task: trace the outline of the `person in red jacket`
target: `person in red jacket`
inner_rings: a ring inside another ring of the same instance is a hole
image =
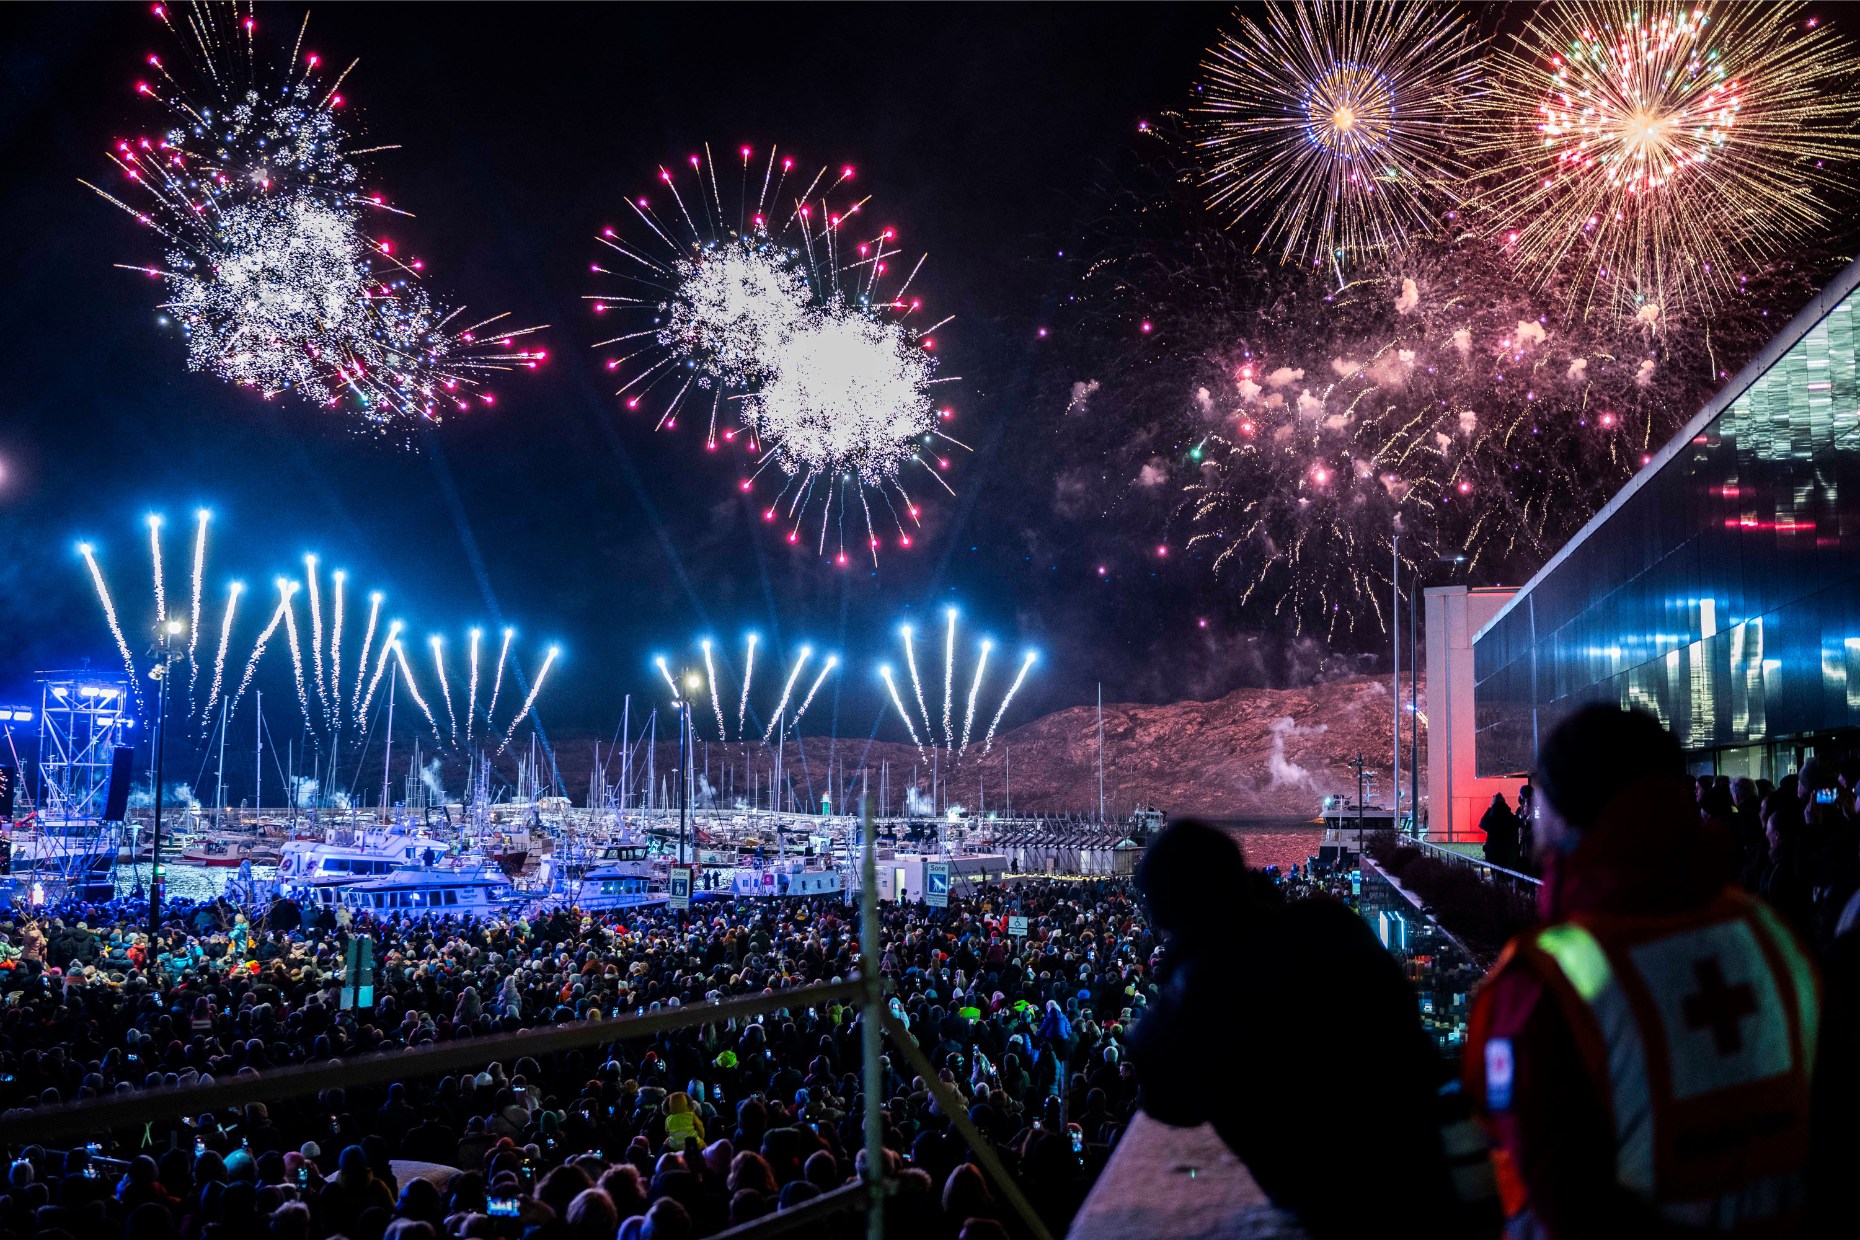
[[[1678,742],[1646,713],[1596,705],[1572,714],[1545,740],[1538,757],[1537,849],[1544,866],[1539,908],[1545,923],[1509,943],[1475,999],[1464,1064],[1466,1097],[1488,1128],[1510,1236],[1560,1238],[1795,1235],[1805,1213],[1810,1081],[1814,1065],[1819,988],[1812,963],[1773,909],[1731,887],[1732,848],[1699,820]]]

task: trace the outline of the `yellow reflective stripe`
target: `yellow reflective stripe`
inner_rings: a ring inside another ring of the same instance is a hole
[[[1774,909],[1761,900],[1751,900],[1750,904],[1768,937],[1785,960],[1796,997],[1803,1048],[1805,1074],[1812,1076],[1817,1059],[1819,1020],[1819,1004],[1816,979],[1812,964],[1798,946],[1793,933],[1788,930]]]
[[[1606,954],[1594,936],[1581,926],[1566,923],[1549,927],[1539,932],[1535,941],[1537,947],[1551,957],[1579,996],[1587,1003],[1593,1003],[1612,981],[1612,969]]]

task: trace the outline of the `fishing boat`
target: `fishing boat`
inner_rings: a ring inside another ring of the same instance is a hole
[[[656,879],[648,842],[636,832],[628,832],[619,837],[594,842],[566,841],[543,859],[538,870],[539,891],[537,908],[574,907],[590,912],[665,902],[669,895],[663,884]]]
[[[531,833],[527,828],[501,830],[478,839],[478,849],[486,859],[499,867],[506,875],[514,878],[523,871],[531,855],[533,845]]]
[[[766,864],[738,866],[721,873],[723,884],[719,893],[743,897],[797,897],[841,894],[847,890],[847,873],[828,858],[817,857],[784,857]]]
[[[206,835],[183,845],[175,862],[188,866],[235,866],[243,861],[250,861],[254,864],[270,864],[280,858],[276,847],[250,835]]]
[[[451,844],[437,837],[390,827],[355,828],[346,826],[329,828],[321,839],[286,842],[279,860],[277,882],[280,893],[308,906],[334,907],[340,888],[393,873],[398,868],[409,865],[431,865],[451,854]]]
[[[492,864],[432,865],[404,865],[385,875],[363,879],[339,887],[340,903],[355,913],[369,913],[381,918],[398,914],[404,917],[439,916],[483,916],[506,910],[511,905],[515,892],[509,877]]]

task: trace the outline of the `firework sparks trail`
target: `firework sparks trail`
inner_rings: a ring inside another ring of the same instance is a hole
[[[985,734],[983,745],[984,756],[990,751],[998,726],[1037,658],[1036,653],[1028,652],[1025,656],[1018,673],[1001,703]]]
[[[469,747],[473,736],[480,671],[480,652],[482,629],[474,627],[470,631],[468,685],[468,703],[466,741]]]
[[[314,555],[305,555],[304,561],[308,586],[308,606],[311,624],[311,640],[312,664],[317,698],[327,726],[329,705],[323,648],[324,631],[318,575],[318,558]]]
[[[288,392],[321,406],[346,406],[360,425],[379,430],[437,422],[445,413],[494,400],[481,386],[491,372],[536,368],[546,353],[513,345],[534,330],[492,328],[502,314],[464,327],[461,312],[437,306],[417,282],[425,264],[396,256],[394,243],[365,234],[363,212],[406,215],[361,186],[367,156],[390,147],[361,148],[337,117],[346,69],[327,73],[319,55],[302,52],[302,29],[281,74],[267,73],[271,58],[255,54],[252,17],[203,5],[187,17],[182,48],[189,65],[172,72],[159,55],[147,58],[154,74],[135,89],[170,112],[172,127],[158,136],[119,140],[108,155],[141,207],[87,182],[83,183],[156,234],[165,248],[162,265],[127,267],[165,283],[164,309],[186,336],[189,366],[270,396]],[[156,15],[179,35],[160,5]]]
[[[923,742],[919,738],[912,718],[906,710],[888,665],[881,665],[879,670],[898,713],[905,723],[913,744],[920,750],[920,755],[925,753]]]
[[[955,743],[952,720],[952,704],[954,669],[954,657],[957,621],[957,611],[954,607],[946,609],[947,620],[945,654],[943,707],[942,714],[945,747],[954,747]]]
[[[400,620],[393,620],[390,624],[379,652],[373,673],[369,680],[365,694],[360,700],[357,714],[358,728],[366,732],[368,715],[380,681],[386,669],[388,660],[398,646],[398,636],[404,626]]]
[[[155,605],[155,624],[158,630],[165,625],[167,618],[164,569],[160,534],[165,518],[152,513],[147,519],[152,562]]]
[[[750,633],[747,639],[747,649],[744,676],[739,704],[738,738],[745,736],[745,723],[753,676],[755,654],[758,638],[758,634]]]
[[[288,615],[290,593],[285,588],[285,583],[279,579],[280,597],[276,610],[256,641],[252,653],[247,662],[229,708],[229,717],[236,712],[238,706],[251,683],[259,663],[271,638]]]
[[[486,713],[487,730],[494,730],[494,719],[496,706],[500,691],[509,649],[514,632],[514,628],[507,626],[503,631],[502,641],[495,671],[493,686]]]
[[[436,719],[430,707],[418,690],[412,669],[406,657],[403,644],[396,639],[390,639],[388,644],[393,653],[397,663],[401,679],[406,685],[410,695],[428,723],[436,741],[443,743],[443,738],[438,730]]]
[[[988,658],[993,645],[992,641],[984,639],[980,646],[980,652],[968,697],[958,753],[965,753],[969,745],[979,692],[982,685]]]
[[[934,732],[922,689],[913,643],[914,632],[912,626],[906,625],[900,629],[903,639],[906,658],[915,698],[925,724],[925,735],[934,740]]]
[[[133,657],[120,624],[114,604],[91,544],[81,542],[77,547],[86,562],[109,628],[116,643],[126,671],[137,706],[138,715],[144,713],[144,706]]]
[[[682,694],[663,657],[657,657],[654,662],[672,693],[675,700],[682,699]]]
[[[816,676],[795,714],[789,728],[797,727],[824,681],[838,664],[838,656],[829,656]]]
[[[595,346],[616,351],[607,361],[627,410],[648,409],[660,429],[673,430],[687,406],[707,414],[706,449],[741,445],[750,465],[743,492],[768,470],[780,488],[762,514],[771,523],[786,515],[789,542],[799,544],[803,525],[818,508],[820,552],[833,532],[838,564],[846,564],[845,515],[855,512],[874,556],[881,543],[869,490],[896,524],[899,546],[909,546],[920,515],[898,476],[910,463],[920,464],[942,483],[938,440],[962,447],[939,429],[951,412],[934,408],[926,389],[932,380],[935,324],[915,325],[922,304],[907,293],[921,263],[899,263],[895,229],[885,228],[866,241],[847,236],[869,204],[852,190],[852,167],[797,174],[794,158],[740,148],[739,200],[727,208],[709,146],[688,159],[694,186],[662,167],[658,202],[648,195],[626,203],[626,228],[603,230],[596,274],[619,281],[618,289],[586,297],[596,315],[614,312],[626,321],[621,332]],[[732,408],[738,416],[720,427],[720,416]]]
[[[780,722],[802,670],[812,653],[811,647],[804,645],[800,649],[798,658],[790,671],[762,739],[765,743],[773,736],[775,729]]]
[[[352,697],[351,714],[360,722],[365,716],[362,698],[365,683],[368,673],[368,662],[384,595],[376,590],[370,594],[370,608],[359,655],[356,681]]]
[[[499,755],[508,747],[514,737],[516,729],[530,714],[545,681],[550,669],[559,653],[559,647],[551,646],[536,679],[532,684],[520,710],[513,720],[503,742],[498,751]]]
[[[1850,84],[1860,68],[1853,43],[1806,15],[1803,3],[1752,5],[1694,0],[1564,0],[1534,7],[1527,30],[1496,53],[1486,119],[1467,152],[1482,172],[1472,206],[1526,274],[1543,286],[1562,276],[1567,306],[1584,314],[1595,307],[1623,317],[1716,306],[1752,271],[1796,251],[1853,193],[1847,170],[1860,150],[1860,109]]]
[[[1137,563],[1215,573],[1237,620],[1294,637],[1359,641],[1387,625],[1392,534],[1399,518],[1405,570],[1439,555],[1465,555],[1463,572],[1476,581],[1529,575],[1634,475],[1734,371],[1773,338],[1776,309],[1801,306],[1835,266],[1828,246],[1754,273],[1740,295],[1702,318],[1561,316],[1562,288],[1534,289],[1496,243],[1463,226],[1440,236],[1411,235],[1398,256],[1363,264],[1340,285],[1335,271],[1281,265],[1211,219],[1194,188],[1193,147],[1164,120],[1139,171],[1107,200],[1096,234],[1082,251],[1074,307],[1055,339],[1079,344],[1068,370],[1077,390],[1049,404],[1058,455],[1049,472],[1066,479],[1102,478],[1103,521],[1081,542],[1073,570],[1099,578]],[[1163,338],[1132,330],[1132,320],[1151,324]]]
[[[339,570],[332,574],[333,590],[328,673],[328,698],[326,707],[332,728],[340,729],[344,720],[341,708],[341,643],[345,597],[346,572]]]
[[[701,644],[715,717],[718,724],[720,742],[728,739],[714,661],[711,640],[705,639]]]
[[[781,490],[763,513],[767,521],[786,509],[789,542],[798,543],[814,497],[820,498],[818,532],[810,537],[822,555],[833,542],[836,563],[847,563],[846,518],[857,501],[855,530],[861,530],[874,563],[881,543],[868,492],[879,497],[902,546],[908,546],[920,514],[900,479],[911,465],[919,466],[948,491],[941,474],[949,464],[937,441],[967,447],[939,430],[949,411],[936,406],[930,387],[953,379],[935,379],[932,355],[901,326],[838,307],[813,315],[788,338],[766,383],[743,400],[743,417],[762,453],[753,478],[769,471],[778,479]]]
[[[1207,207],[1233,224],[1250,218],[1259,224],[1258,248],[1279,247],[1282,260],[1318,266],[1352,262],[1365,252],[1397,246],[1411,230],[1429,231],[1439,204],[1452,202],[1462,171],[1458,158],[1476,124],[1465,105],[1476,73],[1475,45],[1458,15],[1423,4],[1372,0],[1367,3],[1270,4],[1261,23],[1245,17],[1208,52],[1196,115]]]
[[[300,703],[306,727],[311,733],[320,735],[312,718],[310,699],[306,684],[303,654],[291,601],[300,587],[300,582],[280,583],[285,592],[284,603],[284,621],[292,663],[295,691]]]
[[[191,717],[196,708],[196,686],[199,670],[196,654],[202,612],[204,571],[206,554],[208,525],[212,513],[203,508],[197,511],[197,527],[191,571],[191,598],[187,658],[189,666],[188,695],[188,712]]]
[[[449,733],[452,745],[457,746],[458,736],[454,711],[443,658],[443,641],[439,634],[429,636],[429,643],[433,654],[436,671],[442,691],[442,696],[448,717]]]
[[[202,715],[202,735],[210,728],[213,709],[219,703],[224,681],[224,672],[237,605],[244,588],[243,582],[234,581],[230,584],[222,619],[209,691]]]

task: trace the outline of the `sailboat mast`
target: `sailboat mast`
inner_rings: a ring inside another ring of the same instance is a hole
[[[220,722],[218,765],[216,775],[216,793],[217,809],[215,825],[217,829],[223,827],[223,819],[225,810],[224,765],[227,724],[227,702],[222,698],[222,718]]]
[[[383,764],[383,782],[382,805],[383,823],[389,821],[391,800],[390,792],[392,731],[398,672],[398,663],[391,670],[390,692]]]

